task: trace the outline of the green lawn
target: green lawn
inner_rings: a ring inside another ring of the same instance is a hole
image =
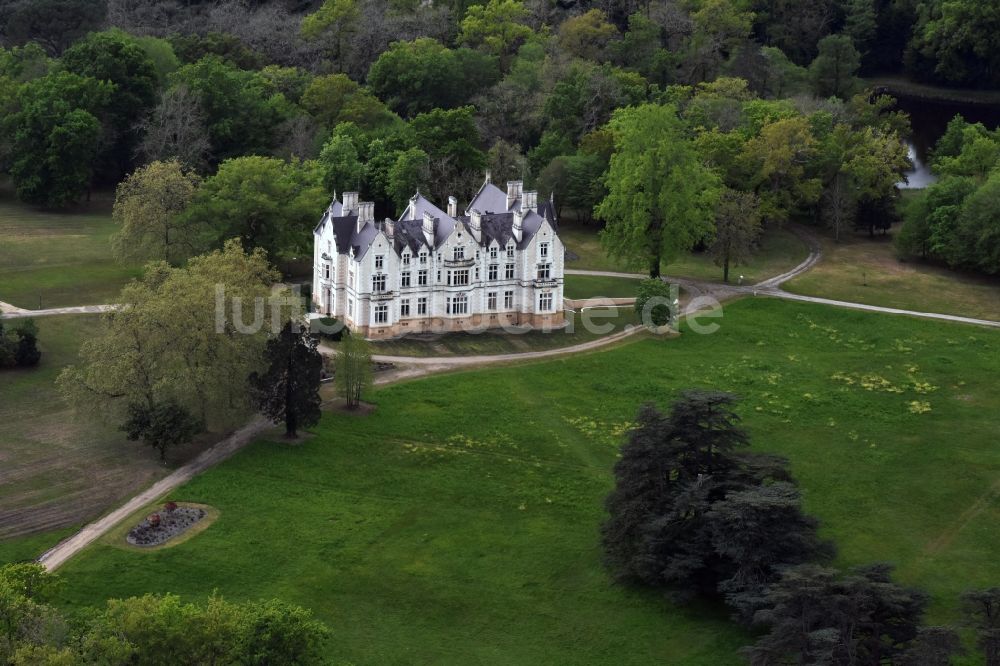
[[[799,237],[786,229],[766,230],[762,237],[758,251],[746,265],[731,268],[730,281],[736,283],[740,274],[744,275],[744,283],[754,283],[784,272],[794,267],[808,256],[808,247]],[[609,271],[645,272],[645,267],[629,266],[608,256],[601,245],[597,226],[563,225],[558,232],[567,250],[579,258],[565,262],[567,269]],[[670,276],[722,282],[723,272],[706,252],[694,252],[661,267],[664,274]]]
[[[0,561],[4,554],[2,541],[21,534],[62,528],[86,522],[167,472],[151,450],[126,440],[113,424],[101,423],[97,418],[77,417],[59,397],[54,382],[63,367],[76,361],[80,342],[95,335],[100,322],[96,314],[37,318],[42,362],[38,368],[0,371]]]
[[[637,295],[639,280],[629,278],[588,275],[570,275],[564,277],[564,297],[570,299],[585,299],[598,297],[613,298],[633,298]]]
[[[739,408],[758,448],[788,456],[803,489],[806,509],[821,518],[824,534],[837,542],[842,566],[886,559],[899,565],[899,580],[923,586],[933,595],[932,622],[953,622],[959,592],[1000,582],[994,538],[1000,525],[1000,451],[995,442],[1000,423],[1000,333],[978,328],[764,299],[750,299],[728,304],[718,334],[643,339],[610,350],[533,364],[444,375],[382,388],[372,396],[378,410],[366,417],[331,412],[301,446],[259,442],[174,492],[172,498],[209,504],[222,512],[210,529],[175,548],[138,554],[105,539],[66,565],[64,603],[68,608],[151,591],[203,598],[215,590],[232,599],[278,597],[309,606],[332,627],[334,658],[345,663],[639,663],[710,664],[740,663],[734,649],[749,637],[731,628],[720,609],[679,609],[658,598],[611,586],[600,565],[597,532],[621,434],[643,400],[664,403],[688,386],[728,389],[745,397]]]
[[[117,264],[111,256],[110,237],[117,227],[111,218],[109,201],[102,200],[81,208],[80,212],[43,211],[17,202],[9,191],[0,187],[0,301],[30,309],[96,304],[113,302],[123,285],[141,272],[138,266]]]
[[[501,330],[490,330],[476,334],[458,333],[426,335],[373,342],[374,354],[415,356],[500,354],[548,350],[581,344],[621,332],[638,323],[639,319],[631,305],[590,308],[586,313],[565,313],[570,325],[563,329],[547,332],[528,330],[520,332],[505,332]],[[337,343],[327,343],[335,348]]]
[[[864,235],[848,236],[839,244],[828,238],[823,239],[824,256],[820,263],[805,274],[785,284],[784,289],[795,293],[897,308],[959,315],[989,319],[1000,319],[1000,279],[960,273],[920,262],[902,262],[897,257],[890,236],[870,238]]]

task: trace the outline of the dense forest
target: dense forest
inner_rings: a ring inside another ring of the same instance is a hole
[[[858,0],[663,0],[659,2],[514,0],[415,2],[407,0],[348,0],[257,2],[174,0],[0,0],[0,115],[0,166],[24,202],[46,206],[70,206],[96,189],[120,187],[121,253],[180,261],[237,236],[278,256],[303,252],[314,217],[335,190],[355,189],[376,202],[378,215],[396,213],[417,188],[439,201],[472,192],[488,168],[497,182],[518,177],[554,199],[561,213],[618,224],[625,240],[638,203],[614,195],[636,173],[620,143],[630,130],[671,137],[661,158],[696,165],[695,172],[668,168],[657,187],[667,202],[674,185],[693,178],[714,195],[670,215],[692,221],[681,236],[698,245],[724,233],[720,226],[748,218],[764,225],[793,220],[824,220],[836,233],[854,227],[885,228],[894,220],[899,180],[908,165],[902,138],[909,130],[906,115],[893,111],[893,100],[865,89],[858,76],[888,72],[953,86],[997,84],[1000,8],[974,1]],[[167,213],[177,231],[172,248],[147,240],[140,220]],[[612,249],[632,257],[643,253],[611,238]],[[643,105],[659,108],[660,117],[623,112]],[[159,188],[160,210],[148,211],[150,189]],[[656,256],[690,248],[655,247]]]

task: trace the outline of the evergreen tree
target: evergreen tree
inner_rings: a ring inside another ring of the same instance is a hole
[[[284,420],[287,438],[296,438],[299,427],[309,427],[317,424],[321,415],[319,390],[322,372],[322,358],[317,349],[318,340],[306,330],[300,330],[297,325],[289,320],[277,336],[268,341],[264,353],[267,368],[262,373],[254,372],[249,377],[253,403],[275,423]]]

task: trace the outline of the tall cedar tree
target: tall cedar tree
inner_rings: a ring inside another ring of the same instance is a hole
[[[891,580],[891,565],[875,564],[855,569],[843,576],[836,570],[809,564],[788,568],[767,593],[767,609],[757,613],[755,620],[770,630],[753,645],[743,650],[753,666],[780,664],[878,665],[899,662],[904,655],[910,654],[920,635],[920,623],[927,601],[927,595],[918,590],[901,587]]]
[[[736,397],[720,392],[689,391],[683,394],[666,417],[651,405],[643,406],[615,469],[616,485],[606,503],[610,516],[603,526],[602,534],[607,566],[620,581],[670,590],[681,595],[724,595],[743,621],[759,606],[766,585],[777,579],[778,568],[826,555],[830,549],[816,538],[816,522],[801,513],[799,498],[781,459],[739,450],[749,447],[749,439],[732,407]],[[760,548],[760,537],[769,542]]]
[[[317,349],[317,338],[288,321],[277,336],[268,341],[264,353],[268,366],[263,374],[255,372],[250,375],[249,381],[254,404],[275,423],[284,421],[286,428],[286,437],[295,438],[299,427],[309,427],[318,423],[321,414],[319,390],[322,371],[322,358]]]

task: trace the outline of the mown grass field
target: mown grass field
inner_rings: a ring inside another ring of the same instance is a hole
[[[613,298],[634,298],[637,294],[640,280],[630,278],[594,275],[579,275],[567,274],[564,279],[564,297],[570,299],[586,299],[598,297]]]
[[[25,533],[61,528],[86,522],[167,472],[152,450],[127,440],[116,424],[105,423],[91,414],[76,415],[62,400],[57,391],[55,381],[63,367],[77,361],[80,344],[97,333],[100,322],[98,315],[70,315],[36,319],[42,359],[38,368],[0,371],[0,562],[4,556],[3,540]],[[5,321],[5,325],[16,325],[17,320]]]
[[[807,245],[797,236],[787,229],[766,230],[761,239],[759,249],[746,265],[731,267],[730,282],[736,283],[740,275],[744,275],[744,284],[751,284],[782,273],[802,262],[809,254]],[[609,271],[646,272],[646,266],[629,266],[608,256],[601,244],[597,226],[567,225],[560,227],[559,234],[567,250],[579,258],[566,262],[566,269]],[[707,252],[696,252],[661,266],[663,275],[718,282],[723,282],[723,271]]]
[[[110,202],[103,198],[75,212],[46,211],[27,206],[17,201],[8,189],[0,187],[0,300],[23,308],[32,309],[112,303],[124,284],[141,273],[139,265],[119,265],[112,257],[110,239],[116,228],[110,213]]]
[[[803,489],[806,509],[821,518],[824,534],[837,542],[841,566],[887,560],[899,564],[898,578],[932,593],[931,622],[952,622],[961,590],[1000,582],[994,535],[1000,524],[1000,399],[994,381],[1000,369],[1000,333],[989,330],[765,299],[730,303],[717,334],[641,340],[609,350],[541,363],[444,375],[382,388],[371,396],[378,409],[368,417],[329,412],[311,438],[296,446],[261,441],[172,494],[173,499],[214,505],[221,515],[207,531],[173,548],[138,554],[107,538],[66,565],[63,603],[68,607],[101,603],[105,598],[163,591],[201,599],[215,590],[232,599],[279,597],[310,607],[332,627],[335,660],[353,663],[740,663],[735,649],[750,638],[729,625],[720,609],[673,607],[661,598],[615,587],[601,568],[597,532],[618,446],[640,402],[665,403],[689,386],[730,390],[744,397],[739,409],[758,449],[788,456]]]
[[[803,275],[785,284],[784,289],[795,293],[911,310],[942,313],[989,319],[1000,319],[1000,279],[958,272],[916,261],[904,262],[898,259],[890,236],[869,238],[865,235],[849,236],[838,243],[829,238],[822,238],[824,256],[819,264]]]

